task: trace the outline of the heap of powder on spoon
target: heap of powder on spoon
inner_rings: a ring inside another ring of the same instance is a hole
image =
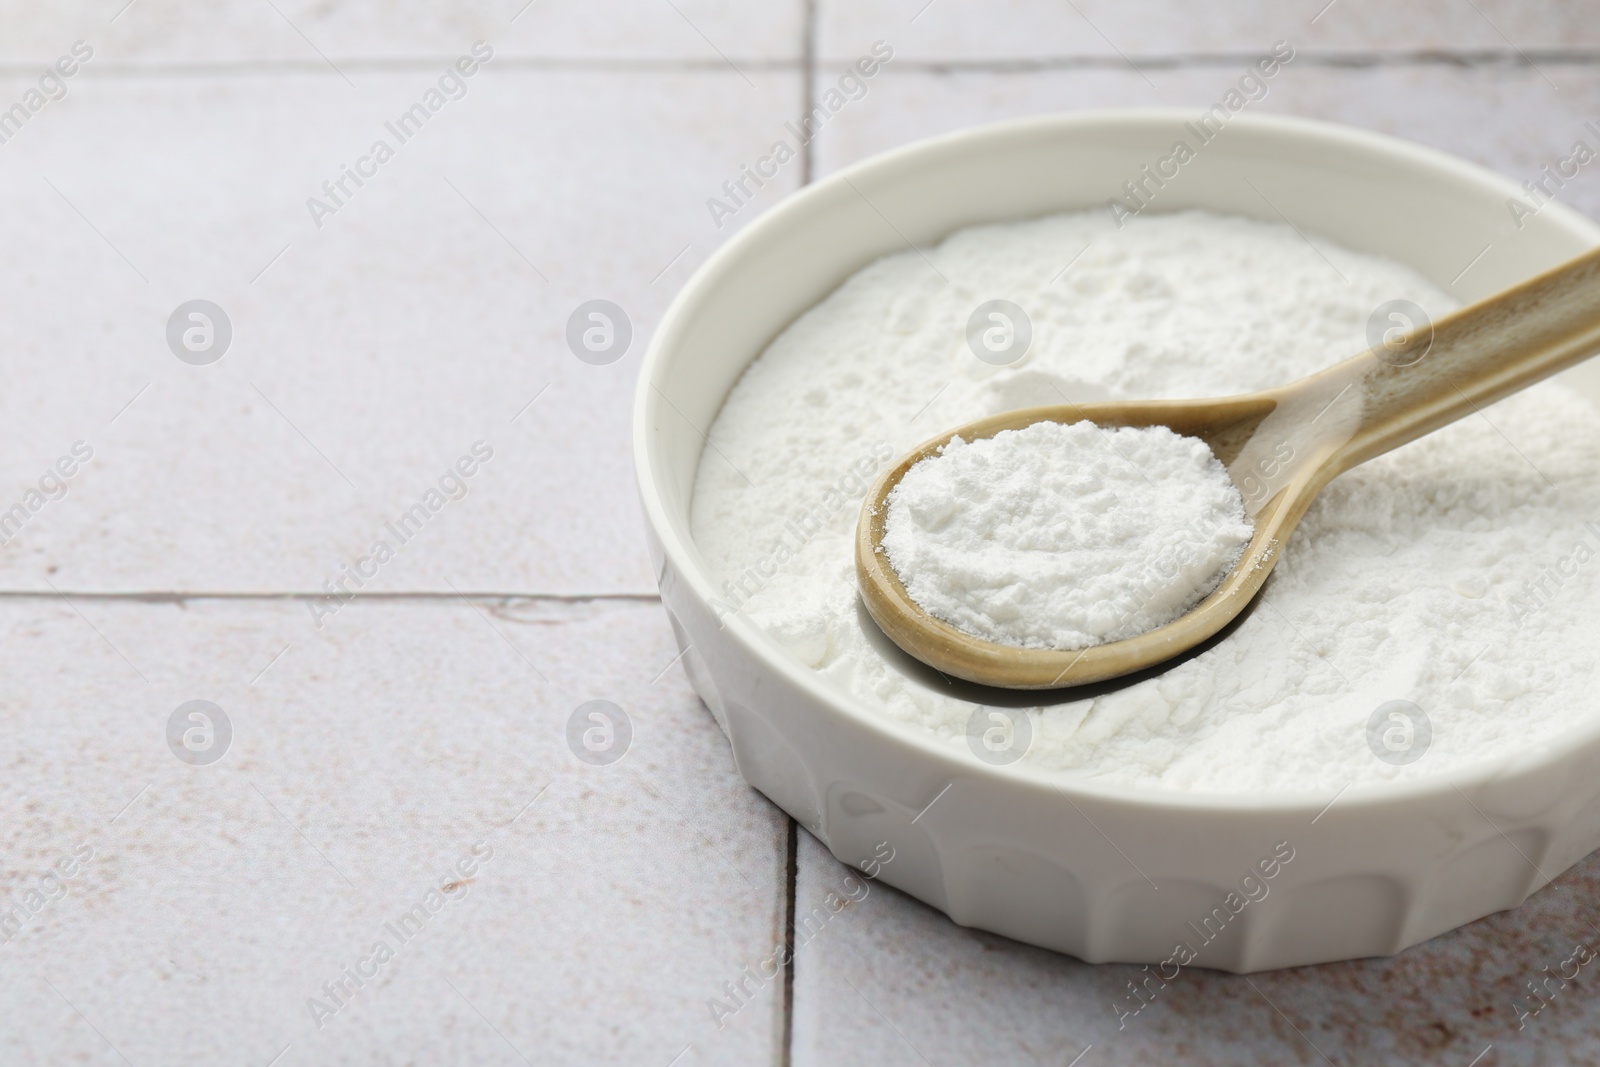
[[[1237,562],[1252,533],[1240,493],[1206,443],[1162,427],[1104,429],[1086,421],[1069,424],[1044,421],[969,442],[958,438],[910,468],[888,497],[882,548],[910,596],[928,613],[968,633],[991,641],[1024,647],[1072,650],[1133,636],[1175,620],[1209,594]]]

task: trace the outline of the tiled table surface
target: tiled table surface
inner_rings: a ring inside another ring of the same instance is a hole
[[[737,776],[725,742],[681,675],[642,546],[628,451],[629,396],[644,343],[675,288],[728,234],[801,182],[893,145],[971,123],[1062,108],[1214,102],[1250,58],[1283,39],[1298,53],[1257,109],[1323,117],[1395,133],[1529,179],[1600,121],[1600,18],[1579,0],[1215,4],[943,0],[742,4],[704,0],[415,2],[83,0],[48,10],[7,0],[0,7],[0,108],[22,99],[46,66],[84,40],[93,58],[0,149],[1,512],[80,440],[94,455],[0,550],[0,659],[5,666],[0,894],[19,919],[0,949],[0,1063],[899,1063],[1534,1064],[1600,1060],[1600,1010],[1580,977],[1519,1030],[1512,1006],[1526,982],[1600,937],[1591,860],[1519,908],[1389,959],[1255,976],[1188,975],[1119,1029],[1116,1004],[1136,968],[1094,967],[965,929],[879,885],[799,944],[790,976],[752,983],[719,1028],[709,1008],[849,874]],[[719,229],[704,202],[880,38],[896,56],[777,182]],[[318,628],[311,599],[479,440],[494,456],[351,604]],[[368,181],[316,225],[306,205],[480,39],[494,56]],[[636,335],[625,357],[606,367],[579,362],[562,339],[570,311],[597,296],[626,308]],[[220,362],[192,367],[167,348],[167,316],[194,297],[223,307],[234,335]],[[168,748],[173,709],[200,698],[225,710],[233,736],[221,761],[190,767]],[[566,739],[575,708],[597,698],[622,708],[633,735],[620,762],[581,763]],[[1583,171],[1562,199],[1600,214],[1600,171]]]

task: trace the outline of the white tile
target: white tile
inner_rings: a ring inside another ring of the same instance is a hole
[[[1352,67],[1290,64],[1267,84],[1267,95],[1250,110],[1343,122],[1413,140],[1487,166],[1520,181],[1539,177],[1540,168],[1566,158],[1579,138],[1600,149],[1600,137],[1583,126],[1587,120],[1600,125],[1600,112],[1589,106],[1600,89],[1600,67],[1551,65],[1544,71],[1519,65],[1457,66],[1440,64]],[[1243,69],[1208,67],[1148,71],[1146,78],[1127,70],[1099,70],[936,73],[894,67],[893,62],[871,84],[866,97],[847,106],[829,121],[816,141],[819,175],[908,141],[971,125],[1050,112],[1105,107],[1174,106],[1203,110],[1219,100]],[[1590,215],[1600,215],[1600,164],[1591,164],[1559,194],[1564,202]]]
[[[1432,0],[1403,4],[1372,0],[1257,0],[1228,4],[1195,4],[1174,0],[1072,0],[823,0],[819,6],[819,53],[834,58],[855,56],[877,38],[889,42],[903,61],[967,63],[1011,59],[1096,58],[1114,60],[1257,51],[1282,38],[1303,49],[1327,53],[1399,53],[1447,50],[1523,52],[1592,48],[1600,39],[1600,27],[1580,0],[1544,0],[1540,2]]]
[[[1514,1004],[1527,981],[1558,970],[1580,942],[1600,952],[1600,932],[1587,917],[1600,881],[1600,859],[1592,857],[1513,912],[1501,913],[1407,951],[1397,957],[1241,976],[1189,969],[1164,986],[1151,982],[1149,1004],[1135,1012],[1126,983],[1147,977],[1138,966],[1083,964],[1073,959],[965,928],[893,889],[872,883],[863,899],[832,916],[808,943],[797,933],[792,1058],[797,1067],[848,1062],[890,1065],[965,1064],[1133,1065],[1167,1061],[1205,1067],[1324,1063],[1349,1064],[1468,1064],[1492,1043],[1493,1053],[1478,1063],[1502,1065],[1592,1061],[1600,1052],[1600,1007],[1579,982],[1569,985],[1519,1031]],[[796,914],[828,913],[827,894],[863,896],[854,875],[808,835],[802,833]]]
[[[421,56],[453,56],[478,40],[487,41],[502,57],[645,59],[717,64],[741,60],[758,63],[798,58],[804,16],[800,0],[746,5],[725,0],[609,0],[577,4],[558,0],[348,0],[332,3],[309,0],[228,0],[200,5],[173,0],[78,0],[42,7],[16,0],[0,2],[0,24],[8,28],[0,47],[0,63],[49,63],[80,38],[97,48],[99,64],[178,64],[207,66],[241,62],[288,62],[327,67],[351,60],[356,81],[362,61]]]
[[[0,908],[22,907],[20,933],[0,947],[0,1062],[118,1062],[107,1042],[134,1063],[263,1063],[291,1044],[281,1063],[503,1063],[532,1061],[666,1063],[692,1044],[681,1064],[772,1062],[780,1029],[781,986],[765,989],[719,1031],[708,999],[783,939],[786,819],[739,779],[723,737],[676,667],[654,680],[676,655],[663,611],[654,603],[392,601],[351,605],[321,637],[306,636],[303,604],[207,600],[173,604],[40,598],[0,602],[0,658],[8,679],[0,790]],[[633,739],[620,761],[600,767],[579,762],[565,740],[569,714],[588,699],[613,700],[632,721]],[[190,767],[168,750],[166,722],[189,699],[211,700],[229,715],[234,738],[216,764]],[[380,941],[396,954],[319,1029],[308,1002],[323,986]],[[477,845],[494,853],[407,941],[388,929]],[[45,869],[83,843],[94,852],[61,896],[28,915],[25,894]]]
[[[0,332],[11,362],[0,404],[0,512],[10,507],[79,438],[95,455],[61,500],[48,503],[0,553],[0,588],[104,590],[314,591],[354,563],[480,438],[495,457],[373,580],[372,591],[653,592],[633,480],[629,420],[634,377],[653,327],[676,289],[719,242],[800,180],[797,163],[719,230],[705,202],[766,148],[798,106],[798,74],[706,72],[533,70],[489,64],[407,144],[385,127],[434,86],[434,74],[411,70],[367,76],[358,90],[316,74],[134,77],[78,83],[1,147],[0,196],[8,206],[0,250],[0,283],[11,294]],[[566,346],[566,320],[582,301],[612,299],[631,317],[634,338],[624,358],[606,367],[582,363]],[[212,366],[184,364],[167,347],[166,322],[178,304],[199,297],[220,304],[233,323],[232,347]],[[381,138],[397,151],[334,215],[313,220],[308,201]],[[0,100],[20,84],[0,78]]]

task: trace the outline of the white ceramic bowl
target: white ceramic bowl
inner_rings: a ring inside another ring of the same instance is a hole
[[[863,265],[912,241],[922,246],[966,225],[1102,206],[1130,175],[1168,153],[1188,112],[1120,111],[1050,116],[961,131],[879,156],[806,188],[751,224],[699,269],[669,308],[643,363],[634,413],[635,461],[661,591],[692,682],[730,739],[740,773],[852,865],[869,859],[880,841],[895,851],[881,878],[966,924],[1094,961],[1164,962],[1183,941],[1199,952],[1192,964],[1240,972],[1391,953],[1521,900],[1598,846],[1600,832],[1600,717],[1553,744],[1505,754],[1451,774],[1327,795],[1191,795],[1062,782],[1019,765],[996,769],[885,716],[824,682],[743,618],[718,611],[719,583],[690,537],[690,497],[704,437],[732,383],[780,330]],[[1407,263],[1466,301],[1490,293],[1600,242],[1600,226],[1554,203],[1516,229],[1506,201],[1521,192],[1512,182],[1440,153],[1366,132],[1309,121],[1238,116],[1162,192],[1154,210],[1204,209],[1277,220],[1243,177],[1274,191],[1274,205],[1304,230]],[[1240,883],[1282,841],[1295,852],[1248,904],[1236,908]],[[1566,378],[1600,405],[1600,372],[1585,364]]]

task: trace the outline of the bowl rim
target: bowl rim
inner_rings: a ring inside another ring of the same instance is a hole
[[[966,755],[922,727],[892,717],[828,682],[819,672],[803,665],[739,612],[722,614],[720,624],[742,650],[832,715],[919,755],[949,779],[982,779],[992,787],[1039,794],[1047,799],[1101,801],[1149,811],[1320,816],[1335,805],[1371,809],[1396,803],[1439,799],[1487,784],[1507,773],[1534,774],[1585,745],[1600,745],[1600,714],[1529,746],[1401,780],[1348,785],[1333,794],[1305,790],[1197,792],[1103,781],[1020,762],[998,767]],[[649,343],[636,379],[631,423],[635,476],[644,515],[667,562],[702,605],[709,606],[720,594],[687,526],[672,518],[657,483],[650,429],[663,405],[655,385],[659,369],[681,343],[689,321],[733,270],[743,252],[835,189],[880,170],[891,170],[924,155],[940,156],[964,145],[974,149],[987,139],[1088,131],[1096,128],[1165,127],[1194,118],[1188,109],[1139,107],[1053,112],[970,126],[910,142],[843,167],[792,192],[744,226],[708,257],[673,297]],[[1496,195],[1519,198],[1524,191],[1510,178],[1451,154],[1385,134],[1330,121],[1285,115],[1239,114],[1229,121],[1273,134],[1312,139],[1373,154],[1472,183]],[[1540,208],[1562,228],[1600,245],[1600,224],[1556,200]]]

